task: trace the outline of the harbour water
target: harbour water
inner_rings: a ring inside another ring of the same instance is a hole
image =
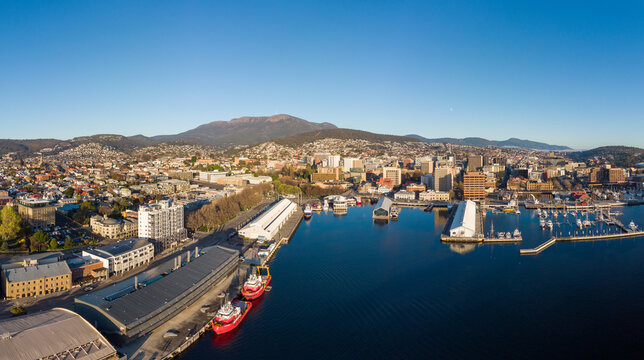
[[[522,244],[475,245],[471,244],[441,244],[439,237],[448,216],[442,208],[429,213],[413,209],[402,209],[398,221],[383,225],[371,222],[371,207],[349,208],[347,216],[335,216],[331,213],[314,214],[310,221],[303,221],[288,245],[282,247],[271,264],[272,290],[257,301],[240,327],[233,332],[217,337],[209,332],[183,355],[181,359],[234,358],[282,359],[287,358],[320,359],[409,359],[413,358],[484,359],[599,358],[642,358],[644,346],[644,237],[580,243],[558,243],[537,256],[519,256],[519,249],[535,246],[550,238],[550,232],[541,230],[535,212],[524,210],[521,214],[487,213],[487,228],[493,220],[495,232],[521,230],[524,240]],[[626,225],[632,220],[644,226],[644,206],[613,209],[625,213],[619,217]],[[559,231],[570,231],[562,226]]]

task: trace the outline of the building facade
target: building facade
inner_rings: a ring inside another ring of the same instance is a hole
[[[434,191],[448,191],[452,189],[453,185],[453,172],[451,167],[437,167],[434,171]]]
[[[463,177],[463,192],[465,200],[484,200],[486,195],[485,190],[485,185],[486,177],[483,173],[479,172],[467,172]]]
[[[165,200],[152,205],[143,205],[139,207],[138,218],[138,236],[142,238],[154,239],[163,249],[174,246],[179,241],[183,240],[187,237],[187,233],[184,227],[184,207],[170,201]]]
[[[99,248],[83,250],[82,256],[87,257],[101,261],[103,265],[108,271],[109,275],[118,275],[142,265],[147,264],[151,261],[154,256],[154,245],[145,239],[137,238],[135,239],[123,240],[116,243],[104,246]]]
[[[107,238],[116,239],[122,239],[138,237],[138,221],[135,219],[117,219],[97,215],[90,218],[90,226],[93,232]]]
[[[397,186],[401,185],[401,169],[397,167],[383,167],[383,178],[390,179],[391,179],[393,186]]]
[[[7,269],[3,269],[1,275],[2,288],[5,299],[15,299],[48,294],[69,290],[72,285],[72,275],[67,263],[63,261],[37,265],[32,266],[18,267]]]
[[[47,200],[37,200],[23,200],[18,203],[18,212],[22,218],[26,220],[31,226],[38,228],[54,226],[55,224],[55,215],[56,207],[49,204],[51,203]]]

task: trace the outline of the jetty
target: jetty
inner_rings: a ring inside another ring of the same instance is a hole
[[[594,241],[598,241],[618,239],[644,236],[644,231],[631,231],[629,232],[620,233],[614,234],[602,234],[578,236],[562,237],[553,237],[549,240],[538,246],[532,249],[520,249],[520,255],[535,255],[540,253],[557,242],[571,242]]]

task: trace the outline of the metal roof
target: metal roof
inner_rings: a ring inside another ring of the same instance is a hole
[[[84,302],[92,305],[122,324],[129,328],[133,327],[152,316],[162,312],[191,291],[193,287],[232,261],[237,261],[239,255],[237,251],[220,247],[214,247],[206,253],[193,260],[189,263],[145,287],[126,295],[119,297],[112,301],[107,301],[103,298],[99,299],[93,296],[82,296],[76,299],[77,302]]]
[[[132,239],[124,240],[111,244],[103,246],[99,248],[91,249],[87,249],[83,251],[90,253],[97,256],[105,258],[107,254],[108,258],[110,255],[115,257],[138,248],[143,247],[151,243],[147,240],[142,238],[134,238]]]
[[[69,310],[60,308],[50,310],[0,321],[0,357],[15,360],[20,360],[48,358],[61,359],[96,360],[105,359],[116,354],[114,347],[93,327],[85,320],[77,314]]]
[[[59,276],[71,273],[70,268],[64,260],[59,262],[39,265],[25,267],[21,267],[4,270],[5,271],[5,275],[8,281],[13,283],[36,280],[43,277],[50,277]]]

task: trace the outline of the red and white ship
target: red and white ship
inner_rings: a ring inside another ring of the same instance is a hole
[[[226,301],[218,311],[212,320],[211,323],[213,331],[217,334],[222,334],[230,331],[236,328],[241,322],[252,306],[251,302],[234,300],[232,303],[230,301]]]
[[[264,292],[266,288],[269,284],[271,280],[271,276],[268,267],[264,266],[257,267],[257,272],[250,275],[246,282],[245,282],[241,291],[242,296],[247,300],[254,300],[260,297]]]

